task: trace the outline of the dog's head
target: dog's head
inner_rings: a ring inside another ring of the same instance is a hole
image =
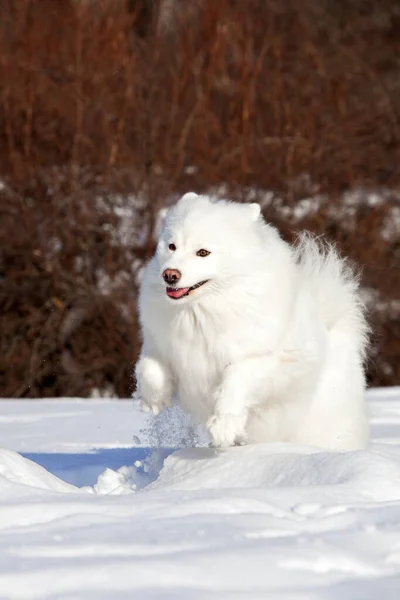
[[[157,247],[156,258],[158,264],[160,285],[164,286],[165,296],[170,302],[181,304],[197,300],[212,292],[218,293],[229,280],[244,274],[253,267],[248,261],[254,260],[256,244],[261,243],[260,226],[262,222],[260,215],[260,206],[256,204],[241,204],[188,193],[183,196],[176,205],[167,212]]]

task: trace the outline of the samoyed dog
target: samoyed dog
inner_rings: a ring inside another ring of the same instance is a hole
[[[354,273],[330,245],[322,245],[308,235],[301,236],[297,245],[292,247],[281,239],[277,230],[262,219],[259,204],[243,204],[187,193],[167,212],[155,255],[145,269],[140,288],[139,311],[143,337],[143,348],[136,366],[137,394],[146,409],[156,414],[171,404],[174,396],[196,422],[205,424],[214,445],[224,447],[236,444],[284,441],[338,450],[352,450],[364,447],[368,440],[368,420],[365,399],[365,378],[363,364],[368,331]]]

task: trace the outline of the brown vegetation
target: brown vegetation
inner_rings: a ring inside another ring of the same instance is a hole
[[[90,395],[95,390],[122,396],[130,394],[132,366],[139,347],[135,305],[138,269],[153,250],[157,210],[181,191],[223,189],[228,195],[245,201],[251,196],[262,203],[265,216],[289,238],[301,227],[325,234],[363,267],[363,283],[375,333],[369,376],[371,383],[386,385],[400,382],[400,238],[399,234],[400,108],[400,9],[397,1],[313,0],[286,1],[276,0],[158,0],[97,0],[0,0],[0,295],[0,396]]]

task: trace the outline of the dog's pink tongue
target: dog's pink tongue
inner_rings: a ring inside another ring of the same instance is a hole
[[[169,297],[175,298],[179,298],[183,296],[188,292],[189,288],[177,288],[179,289],[167,287],[166,292]]]

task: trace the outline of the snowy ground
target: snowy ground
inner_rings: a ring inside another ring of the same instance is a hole
[[[20,598],[70,600],[132,599],[207,600],[219,599],[354,600],[400,599],[400,388],[370,391],[373,439],[370,451],[336,454],[283,445],[259,445],[219,451],[204,447],[174,451],[167,449],[151,450],[151,446],[193,445],[193,434],[179,416],[171,414],[150,425],[129,401],[86,400],[38,401],[0,401],[0,504],[0,598],[10,600]]]

